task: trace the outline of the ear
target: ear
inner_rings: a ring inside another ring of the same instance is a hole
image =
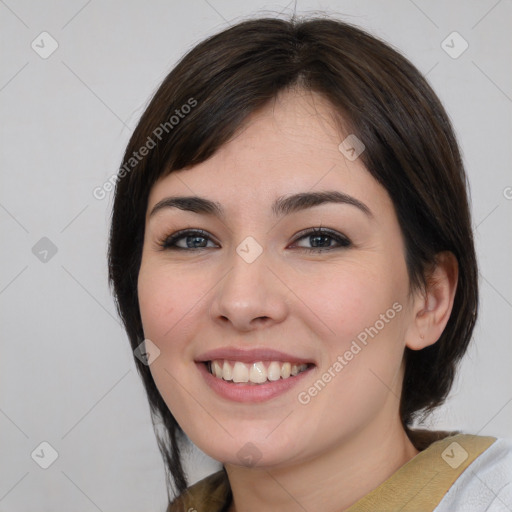
[[[413,350],[420,350],[435,343],[440,337],[447,324],[452,310],[458,279],[458,263],[454,254],[448,251],[436,254],[436,263],[426,277],[426,289],[420,290],[416,293],[413,302],[413,320],[407,330],[406,337],[406,346]]]

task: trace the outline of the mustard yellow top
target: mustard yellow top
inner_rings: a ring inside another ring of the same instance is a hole
[[[488,437],[464,434],[456,434],[434,442],[401,467],[392,475],[376,488],[359,500],[344,512],[397,512],[432,512],[456,480],[473,461],[496,441],[496,437]],[[228,479],[224,471],[219,471],[190,487],[168,507],[167,512],[188,512],[192,510],[211,512],[226,512],[231,502],[231,492]]]

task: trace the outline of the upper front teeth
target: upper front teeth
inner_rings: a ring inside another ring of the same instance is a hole
[[[218,378],[237,383],[245,383],[249,382],[257,384],[263,383],[269,381],[276,381],[281,378],[285,379],[291,376],[295,376],[299,373],[307,369],[307,364],[295,365],[288,362],[283,362],[273,361],[268,364],[268,368],[262,361],[249,364],[238,362],[231,363],[225,360],[224,361],[214,360],[208,366],[210,372]]]

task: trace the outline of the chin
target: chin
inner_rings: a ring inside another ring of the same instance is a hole
[[[209,430],[207,426],[198,439],[191,439],[205,454],[224,464],[248,467],[256,467],[265,468],[288,464],[305,456],[308,448],[307,443],[301,448],[291,439],[305,439],[304,432],[299,436],[299,431],[293,436],[287,432],[281,432],[279,436],[275,433],[268,434],[273,430],[266,428],[247,428],[242,431],[238,430],[236,436],[231,437],[226,433],[220,440],[213,437],[204,438],[204,432]]]

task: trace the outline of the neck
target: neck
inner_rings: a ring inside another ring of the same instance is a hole
[[[388,429],[376,432],[371,428],[359,432],[351,438],[310,459],[282,467],[262,468],[248,468],[230,465],[225,465],[233,495],[233,504],[230,512],[254,512],[264,510],[285,512],[301,510],[319,510],[319,504],[323,512],[339,512],[348,508],[379,485],[418,453],[410,441],[397,417],[397,422]]]

